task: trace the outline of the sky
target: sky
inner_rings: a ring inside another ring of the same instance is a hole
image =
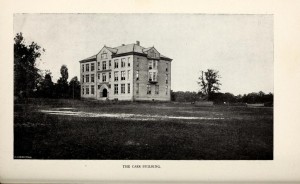
[[[171,66],[172,70],[171,79],[171,87],[173,91],[199,91],[198,79],[201,70],[213,69],[219,71],[221,86],[220,92],[229,92],[235,95],[261,91],[267,93],[274,92],[273,30],[273,15],[246,15],[202,14],[14,14],[14,34],[22,32],[27,43],[35,42],[46,50],[36,64],[39,69],[51,71],[55,83],[60,76],[60,68],[63,64],[67,65],[69,73],[69,80],[75,76],[80,77],[80,68],[79,61],[98,53],[104,45],[111,47],[134,43],[139,40],[142,47],[155,47],[160,53],[173,59]]]

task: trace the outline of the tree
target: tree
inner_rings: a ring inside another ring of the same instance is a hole
[[[52,77],[51,75],[52,73],[48,70],[46,70],[44,75],[44,77],[42,73],[41,76],[42,76],[40,80],[39,79],[38,88],[38,96],[41,97],[52,98],[53,96],[53,87],[54,85],[52,81]]]
[[[17,96],[23,94],[27,96],[32,94],[32,92],[36,89],[37,81],[40,77],[39,72],[38,74],[39,69],[36,66],[36,60],[41,56],[42,52],[45,52],[45,49],[42,49],[38,44],[33,42],[29,45],[27,45],[23,36],[22,33],[17,33],[14,39],[14,95]]]
[[[68,97],[68,93],[69,89],[67,88],[69,88],[67,78],[68,80],[68,69],[66,65],[62,65],[60,70],[61,76],[58,80],[57,83],[56,87],[56,91],[59,98],[60,97],[64,98]]]
[[[69,86],[69,97],[74,98],[72,99],[76,98],[79,99],[80,97],[81,92],[80,91],[81,87],[80,86],[80,82],[78,80],[77,76],[73,77],[70,81]]]
[[[211,100],[211,95],[214,93],[219,91],[220,90],[219,86],[222,84],[219,81],[220,77],[218,73],[220,73],[217,71],[212,69],[208,69],[206,72],[202,71],[201,70],[201,74],[199,78],[198,84],[200,85],[202,94],[206,95],[207,99],[210,100]]]

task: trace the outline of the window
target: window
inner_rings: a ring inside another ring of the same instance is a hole
[[[125,80],[125,71],[121,71],[121,80]]]
[[[89,82],[89,75],[86,75],[86,82]]]
[[[98,85],[98,89],[100,89],[100,85]]]
[[[166,63],[166,72],[168,72],[168,63]]]
[[[153,72],[153,81],[156,81],[156,72]]]
[[[94,74],[91,74],[91,82],[94,82]]]
[[[153,69],[157,69],[157,61],[155,59],[153,62]]]
[[[98,80],[100,80],[100,73],[98,73],[98,74],[97,77],[98,75]]]
[[[94,94],[94,85],[91,85],[91,94]]]
[[[136,80],[139,80],[139,71],[136,71]]]
[[[84,83],[84,75],[82,75],[82,83]]]
[[[115,60],[114,61],[114,68],[118,68],[118,59],[117,59]]]
[[[89,64],[86,64],[86,70],[88,73],[89,69]]]
[[[130,67],[130,57],[128,57],[128,67]]]
[[[91,71],[94,71],[95,67],[95,64],[93,63],[91,63]]]
[[[99,71],[100,69],[100,62],[98,62],[97,67]]]
[[[151,81],[152,81],[152,72],[149,72],[148,76],[148,80]]]
[[[114,94],[118,94],[118,84],[114,84]]]
[[[82,72],[84,72],[84,64],[82,64]]]
[[[148,64],[148,67],[150,71],[152,68],[152,60],[150,60]]]
[[[109,72],[109,82],[111,79],[111,72]]]
[[[168,95],[168,86],[166,86],[166,95]]]
[[[151,85],[149,84],[147,84],[147,94],[151,94]]]
[[[89,86],[87,86],[86,89],[86,94],[89,94]]]
[[[155,94],[159,94],[159,85],[155,85]]]
[[[137,83],[136,86],[136,94],[139,94],[139,83]]]
[[[168,84],[168,74],[166,74],[166,84]]]
[[[109,70],[111,67],[111,60],[109,60]]]
[[[118,81],[118,72],[114,72],[114,81]]]
[[[125,67],[126,63],[125,65],[126,61],[125,63],[125,58],[122,58],[121,61],[121,67]]]
[[[101,59],[107,59],[107,55],[106,51],[103,51],[101,55]]]
[[[127,86],[127,92],[129,95],[130,91],[130,83],[128,83]]]
[[[130,78],[130,70],[128,70],[127,73],[127,80],[131,79]]]
[[[137,58],[137,69],[139,66],[139,58]]]
[[[102,64],[102,69],[105,70],[106,70],[106,61],[103,61]]]
[[[84,95],[84,87],[82,87],[82,95]]]
[[[102,82],[106,82],[106,73],[102,73]]]
[[[125,94],[125,84],[121,84],[121,93],[124,94]]]
[[[108,88],[111,88],[111,84],[108,84]]]

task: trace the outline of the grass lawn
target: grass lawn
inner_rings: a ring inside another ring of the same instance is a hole
[[[24,103],[14,103],[14,158],[51,159],[87,159],[130,160],[246,160],[273,160],[273,108],[257,108],[225,106],[197,107],[191,104],[171,103],[145,103],[131,102],[105,103],[75,100],[39,99],[31,99]]]

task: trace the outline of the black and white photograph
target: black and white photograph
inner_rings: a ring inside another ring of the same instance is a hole
[[[13,119],[13,156],[15,160],[25,159],[44,160],[274,160],[274,125],[273,121],[274,83],[274,49],[273,14],[190,14],[90,13],[15,13],[13,18],[14,70],[13,90],[14,94]],[[158,165],[152,165],[148,167],[161,167]]]

